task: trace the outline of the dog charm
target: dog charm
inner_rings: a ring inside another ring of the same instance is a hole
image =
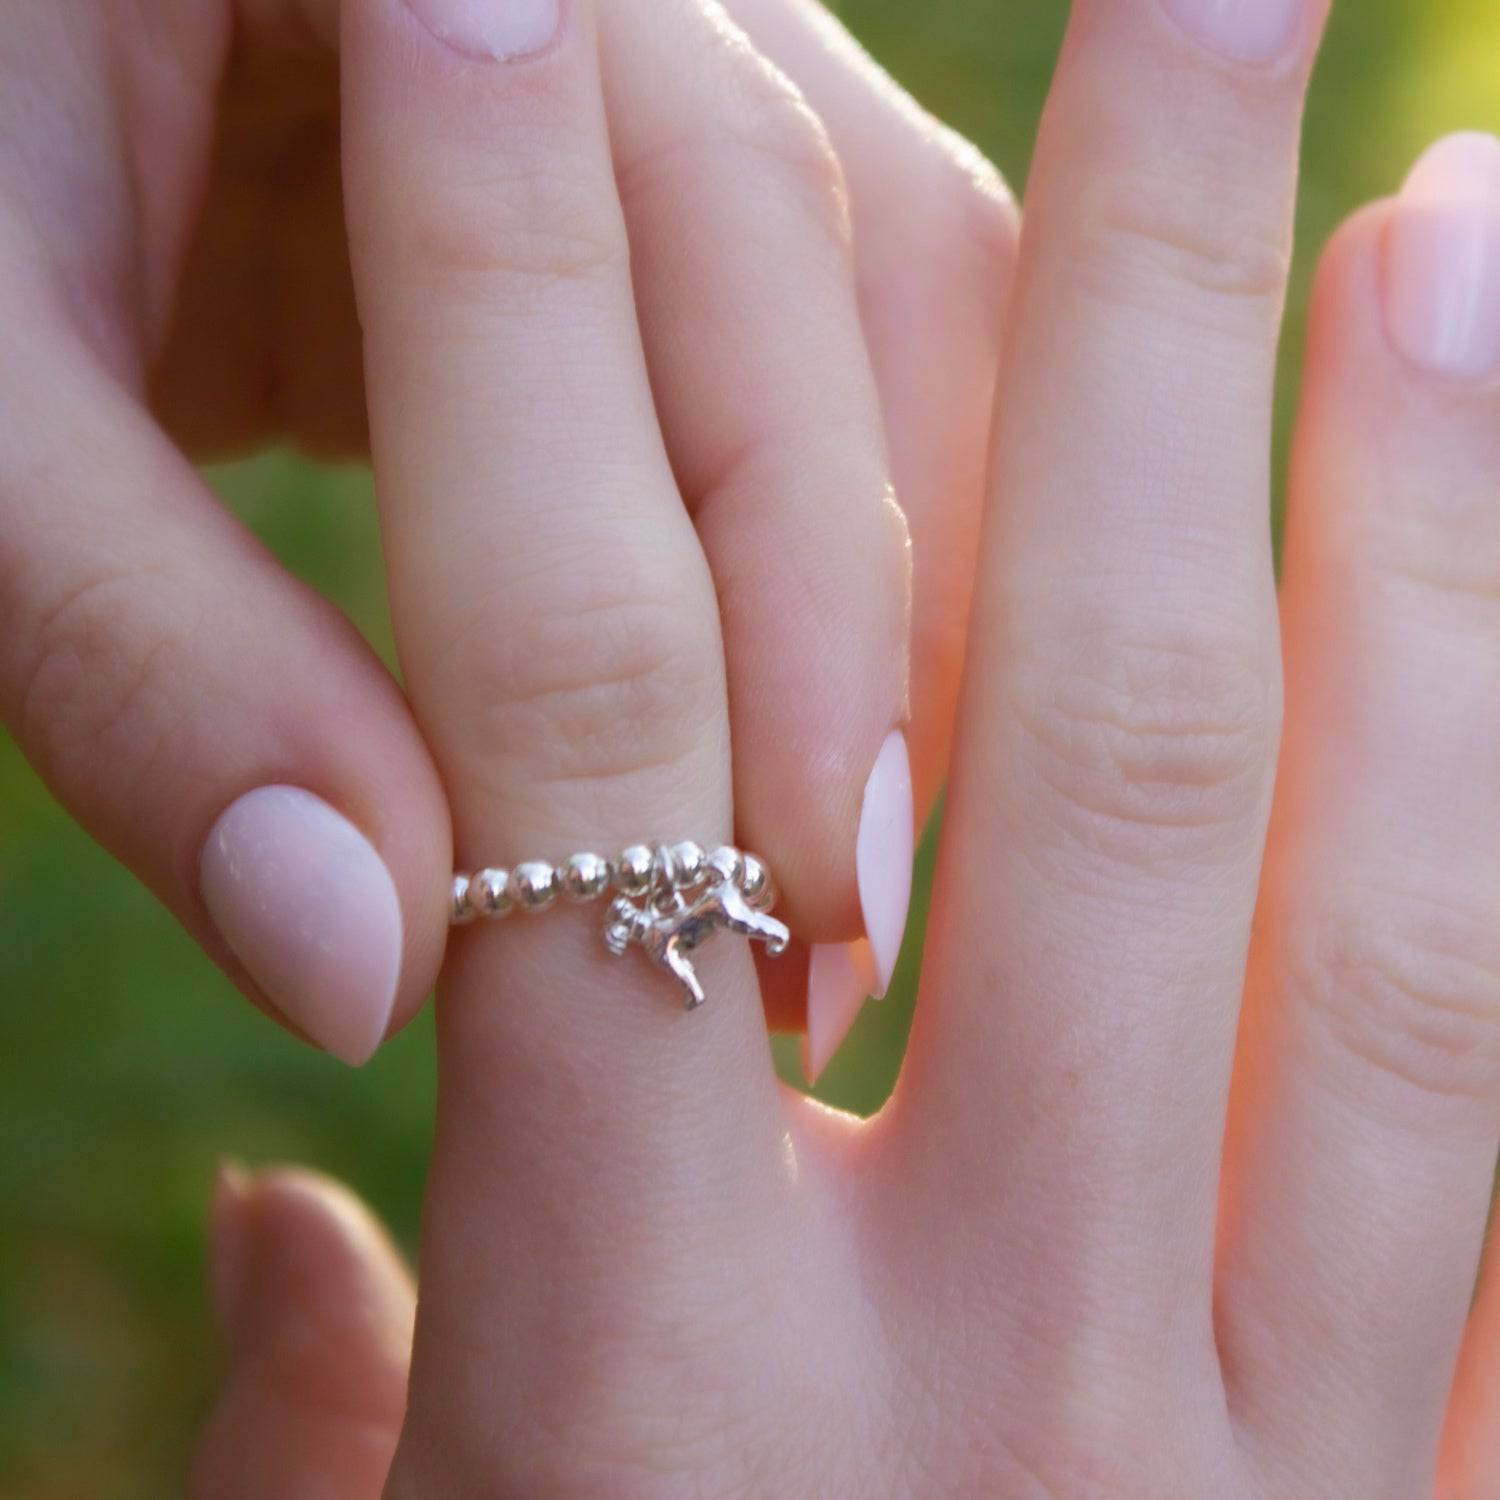
[[[694,1010],[703,1004],[706,996],[689,955],[720,930],[727,930],[763,943],[771,955],[781,955],[790,941],[789,928],[753,904],[733,878],[717,878],[694,896],[679,890],[649,894],[637,899],[621,896],[611,904],[604,932],[605,944],[618,957],[632,945],[640,946],[652,961],[675,977],[684,993],[686,1010]]]

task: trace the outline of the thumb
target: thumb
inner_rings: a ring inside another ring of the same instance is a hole
[[[379,1500],[404,1415],[414,1304],[414,1290],[400,1257],[368,1210],[342,1185],[302,1170],[279,1169],[255,1176],[227,1167],[220,1171],[211,1234],[211,1277],[217,1313],[228,1342],[228,1371],[223,1390],[205,1429],[193,1468],[191,1493],[205,1500]]]

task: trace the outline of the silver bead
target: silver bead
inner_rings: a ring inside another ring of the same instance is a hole
[[[701,846],[691,841],[676,844],[671,851],[675,867],[675,884],[680,889],[691,889],[702,883],[706,873],[707,857]]]
[[[453,878],[451,890],[450,921],[451,925],[458,926],[466,925],[474,920],[476,915],[470,902],[470,880],[466,875],[456,874]]]
[[[469,892],[469,903],[477,916],[485,918],[503,917],[513,909],[514,901],[510,889],[511,876],[504,868],[486,868],[471,878]]]
[[[510,893],[516,907],[528,913],[540,912],[552,904],[558,892],[558,873],[550,864],[539,862],[528,862],[517,866],[510,878]]]
[[[648,846],[634,845],[624,850],[612,864],[612,880],[615,889],[624,896],[642,897],[650,891],[653,875],[654,853]]]
[[[598,855],[591,853],[578,853],[569,858],[558,873],[562,892],[573,901],[583,902],[594,900],[608,888],[610,874],[608,862]]]
[[[774,904],[775,894],[767,866],[754,855],[746,854],[743,858],[743,870],[740,887],[746,899],[754,908],[765,910]]]
[[[722,880],[738,884],[743,876],[745,866],[744,857],[739,850],[731,846],[720,846],[708,857],[708,866]]]

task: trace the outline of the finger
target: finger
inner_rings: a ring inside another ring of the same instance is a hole
[[[1500,1492],[1500,1256],[1499,1241],[1492,1233],[1486,1249],[1478,1293],[1468,1320],[1444,1427],[1436,1500],[1483,1500]]]
[[[366,338],[373,443],[398,637],[417,709],[449,786],[461,861],[507,865],[650,840],[721,840],[731,828],[727,711],[713,582],[672,476],[653,409],[632,294],[627,243],[609,147],[590,6],[408,7],[399,0],[363,0],[345,10],[346,163],[356,280]],[[597,911],[563,906],[540,917],[469,930],[455,946],[439,1014],[440,1114],[429,1194],[410,1425],[398,1464],[412,1493],[450,1492],[481,1471],[534,1494],[548,1486],[527,1468],[538,1428],[606,1446],[621,1436],[598,1403],[681,1403],[672,1371],[631,1365],[636,1339],[610,1337],[646,1314],[651,1344],[676,1319],[696,1320],[691,1347],[707,1349],[728,1309],[660,1295],[662,1287],[699,1285],[714,1246],[785,1232],[785,1123],[745,944],[724,937],[700,957],[710,1003],[687,1018],[670,980],[634,953],[613,959],[600,942]]]
[[[368,442],[358,322],[353,297],[339,173],[337,0],[285,0],[260,11],[243,0],[238,11],[246,28],[218,98],[219,124],[208,182],[178,279],[171,320],[150,371],[150,406],[173,439],[198,461],[292,442],[302,454],[339,461],[367,460]]]
[[[981,559],[970,662],[926,959],[929,1000],[919,1016],[908,1075],[909,1171],[940,1221],[981,1186],[995,1233],[1014,1235],[1015,1273],[1045,1291],[1028,1313],[1057,1328],[1077,1327],[1079,1301],[1100,1311],[1090,1330],[1104,1350],[1137,1361],[1142,1330],[1182,1332],[1195,1362],[1209,1346],[1209,1280],[1223,1114],[1274,756],[1279,691],[1269,517],[1270,394],[1289,243],[1300,107],[1321,9],[1316,3],[1249,6],[1092,2],[1076,7],[1037,149],[997,416],[995,479]]]
[[[878,65],[819,0],[729,0],[726,7],[755,43],[799,88],[827,130],[846,180],[860,316],[881,399],[892,475],[912,532],[913,595],[909,741],[918,826],[924,824],[948,771],[952,730],[966,641],[1000,344],[1019,231],[1016,202],[998,172],[972,145],[926,112]]]
[[[996,170],[965,141],[923,111],[865,52],[831,13],[813,0],[733,0],[728,9],[760,49],[797,84],[826,128],[845,177],[853,237],[854,272],[863,331],[879,388],[892,475],[912,533],[912,636],[907,737],[917,829],[926,824],[949,765],[952,728],[966,639],[999,346],[1020,225],[1015,203]],[[808,966],[761,965],[763,991],[773,1027],[805,1029],[804,1072],[815,1081],[843,1041],[867,994],[885,989],[881,963],[868,941],[818,947],[807,985]],[[882,958],[888,965],[900,947],[899,925],[893,914],[884,923]],[[900,869],[904,853],[887,848],[870,869]],[[883,908],[899,911],[904,893],[893,889]]]
[[[734,745],[735,815],[742,843],[768,856],[778,873],[789,919],[806,938],[844,940],[868,930],[879,965],[871,989],[884,994],[899,950],[909,902],[913,813],[904,739],[908,661],[909,555],[906,523],[891,490],[877,393],[860,325],[841,172],[824,131],[793,87],[740,38],[716,5],[677,0],[669,18],[650,0],[622,0],[603,9],[602,52],[616,163],[631,243],[634,283],[662,431],[714,575],[723,622]],[[814,967],[808,1006],[845,1008]]]
[[[1500,513],[1500,143],[1471,135],[1442,142],[1417,166],[1400,198],[1355,220],[1327,257],[1317,296],[1294,471],[1282,604],[1287,642],[1289,724],[1261,901],[1228,1163],[1220,1325],[1239,1398],[1280,1450],[1341,1479],[1349,1493],[1417,1493],[1430,1484],[1444,1402],[1478,1260],[1500,1135],[1500,866]],[[1313,1392],[1341,1421],[1313,1418]]]
[[[0,716],[57,797],[161,897],[250,997],[347,1062],[363,1062],[392,1024],[411,1016],[431,984],[446,935],[441,875],[448,862],[445,808],[432,766],[397,687],[335,608],[292,579],[210,494],[136,401],[79,340],[71,321],[8,243],[0,246],[7,353],[0,361],[0,401],[8,436],[0,448]]]
[[[191,1492],[204,1500],[379,1500],[395,1448],[404,1409],[415,1297],[405,1266],[368,1210],[341,1185],[309,1173],[285,1169],[252,1176],[227,1168],[221,1175],[214,1210],[211,1267],[216,1309],[228,1343],[228,1367],[223,1388],[203,1434],[194,1462]]]

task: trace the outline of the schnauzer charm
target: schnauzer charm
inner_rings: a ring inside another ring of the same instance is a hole
[[[621,895],[611,905],[603,937],[611,952],[621,956],[632,943],[642,948],[654,963],[672,973],[684,992],[686,1009],[693,1010],[704,1004],[705,994],[689,955],[722,928],[764,943],[769,954],[780,955],[791,940],[788,927],[755,907],[731,878],[716,880],[694,897],[678,892],[659,897],[647,896],[637,901]]]

